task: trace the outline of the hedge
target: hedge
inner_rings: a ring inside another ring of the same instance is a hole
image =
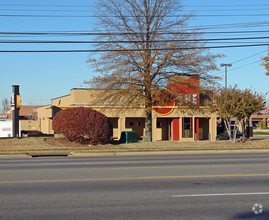
[[[109,120],[106,116],[99,112],[90,108],[80,107],[67,108],[69,109],[62,110],[55,115],[53,119],[52,127],[55,132],[63,135],[71,141],[77,142],[83,144],[92,144],[92,145],[109,143],[113,133],[112,126]]]

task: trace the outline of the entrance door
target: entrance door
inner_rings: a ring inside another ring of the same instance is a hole
[[[179,118],[173,118],[169,119],[169,140],[175,141],[179,141],[180,140],[179,135]]]
[[[179,141],[179,118],[175,118],[173,120],[172,118],[172,123],[173,135],[173,139],[171,140],[175,141]]]

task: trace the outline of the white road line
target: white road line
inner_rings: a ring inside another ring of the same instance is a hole
[[[251,195],[269,195],[269,192],[253,192],[251,193],[226,193],[210,194],[197,194],[181,195],[173,195],[170,197],[202,197],[219,196],[235,196],[246,195],[244,196]]]

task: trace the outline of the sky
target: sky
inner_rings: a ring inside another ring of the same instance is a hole
[[[0,54],[0,103],[5,98],[10,99],[13,84],[19,84],[23,105],[47,105],[51,103],[51,99],[69,94],[72,88],[83,88],[87,87],[83,82],[90,79],[94,74],[87,62],[89,53],[5,53],[1,51],[38,50],[71,50],[78,49],[85,50],[94,48],[89,44],[27,44],[3,43],[4,41],[17,40],[94,40],[90,37],[66,36],[61,35],[37,36],[25,36],[7,35],[3,33],[32,32],[89,32],[94,31],[94,18],[88,16],[93,14],[94,0],[13,0],[5,1],[1,0],[0,4]],[[251,88],[258,92],[265,93],[269,92],[269,77],[264,75],[265,69],[260,65],[262,56],[267,55],[267,44],[269,44],[269,3],[265,0],[227,0],[223,1],[209,0],[183,0],[182,4],[186,13],[193,11],[194,16],[191,21],[188,28],[199,28],[205,32],[204,37],[208,39],[217,38],[253,38],[255,39],[227,40],[208,44],[208,46],[249,45],[265,44],[261,46],[221,48],[210,49],[212,53],[224,54],[217,62],[218,67],[222,63],[232,64],[232,67],[228,67],[228,86],[238,85],[239,89]],[[213,74],[224,77],[224,66]],[[224,85],[224,80],[220,83]]]

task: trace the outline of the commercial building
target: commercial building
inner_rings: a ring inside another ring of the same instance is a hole
[[[265,122],[263,123],[267,125],[268,128],[269,126],[269,109],[267,108],[265,108],[251,115],[250,120],[249,118],[249,123],[250,127],[256,127],[260,126],[257,124],[260,122]]]
[[[182,103],[168,103],[163,106],[157,104],[153,107],[152,114],[152,141],[159,141],[165,140],[178,141],[212,140],[216,140],[217,128],[216,124],[217,114],[210,111],[209,108],[199,105],[202,101],[202,96],[198,93],[198,89],[181,86],[173,84],[170,88],[182,98]],[[40,126],[40,131],[45,134],[53,134],[52,125],[52,120],[55,114],[59,111],[66,108],[82,106],[92,108],[102,113],[108,117],[113,126],[113,139],[119,139],[122,131],[136,131],[138,135],[139,139],[143,139],[145,132],[145,107],[142,105],[132,104],[124,102],[124,98],[120,101],[117,99],[102,99],[103,96],[116,91],[112,90],[73,88],[68,95],[52,99],[51,105],[45,106],[38,108],[38,119]],[[190,83],[194,80],[194,84],[199,84],[199,77],[191,77]],[[187,101],[196,106],[195,108],[191,108],[183,104]]]
[[[22,133],[36,133],[40,131],[40,127],[39,122],[37,119],[37,114],[38,108],[41,106],[28,106],[24,105],[26,106],[21,106],[20,109],[19,113],[20,127]],[[9,111],[4,114],[0,114],[0,119],[2,122],[5,121],[10,121],[12,118],[12,110],[10,109]]]

